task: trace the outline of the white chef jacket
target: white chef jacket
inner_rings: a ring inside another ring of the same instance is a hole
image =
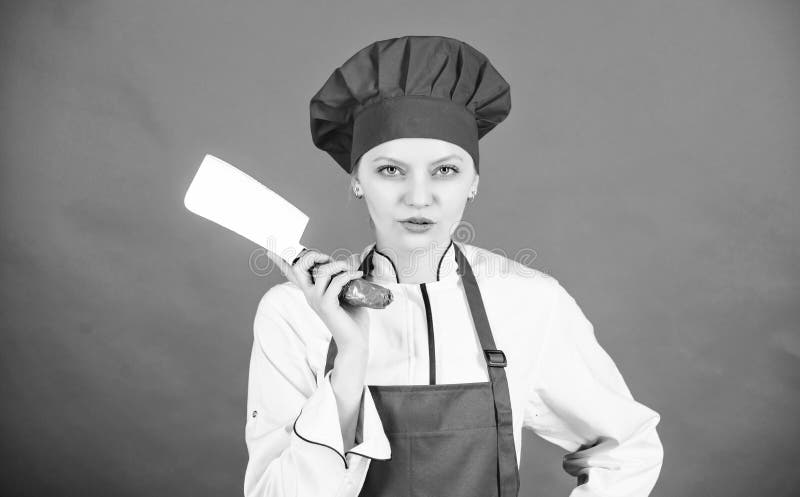
[[[249,457],[244,480],[245,497],[357,497],[372,459],[390,459],[391,449],[367,385],[429,384],[427,312],[431,314],[434,333],[436,384],[489,381],[486,362],[475,330],[451,245],[440,259],[437,280],[425,284],[430,306],[427,310],[419,283],[398,283],[392,260],[376,251],[373,256],[373,268],[368,280],[392,290],[394,301],[384,310],[367,309],[370,329],[369,354],[360,414],[362,438],[345,455],[337,405],[328,374],[324,372],[331,333],[307,302],[301,290],[289,281],[267,290],[256,311],[249,377],[245,436]],[[518,465],[521,458],[521,429],[527,428],[570,452],[564,457],[564,469],[580,479],[570,496],[641,497],[649,494],[661,470],[663,450],[656,428],[660,414],[634,400],[614,362],[597,342],[591,325],[577,304],[555,278],[484,249],[456,241],[469,262],[478,283],[497,349],[504,350]],[[373,244],[352,258],[356,264],[366,256]]]

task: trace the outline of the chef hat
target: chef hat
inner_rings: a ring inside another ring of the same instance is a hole
[[[441,139],[459,145],[472,156],[477,172],[479,161],[478,140],[506,118],[510,111],[510,86],[482,53],[462,41],[441,36],[406,36],[375,42],[359,51],[334,71],[310,102],[310,120],[312,139],[316,146],[330,154],[348,174],[362,155],[376,145],[397,138],[420,137]]]

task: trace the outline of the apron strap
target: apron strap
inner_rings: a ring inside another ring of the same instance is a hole
[[[500,497],[517,497],[519,488],[519,476],[513,434],[513,427],[511,403],[507,379],[504,368],[507,364],[505,354],[496,348],[490,324],[487,316],[478,284],[469,263],[457,244],[455,244],[457,262],[472,316],[484,354],[492,387],[497,425],[498,459],[498,481]]]

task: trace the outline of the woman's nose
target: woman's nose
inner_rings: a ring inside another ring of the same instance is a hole
[[[433,192],[430,180],[426,178],[422,178],[410,182],[409,188],[406,194],[406,203],[411,206],[418,206],[418,207],[431,205],[433,202]]]

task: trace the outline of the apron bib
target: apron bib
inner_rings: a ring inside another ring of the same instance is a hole
[[[455,254],[470,309],[487,365],[490,382],[422,385],[368,385],[391,448],[392,458],[386,461],[372,460],[358,497],[518,497],[519,477],[514,443],[510,399],[505,371],[506,362],[504,353],[496,348],[479,289],[470,265],[455,243]],[[332,369],[336,353],[336,343],[331,339],[324,373]],[[367,274],[374,248],[362,262],[360,269]]]

